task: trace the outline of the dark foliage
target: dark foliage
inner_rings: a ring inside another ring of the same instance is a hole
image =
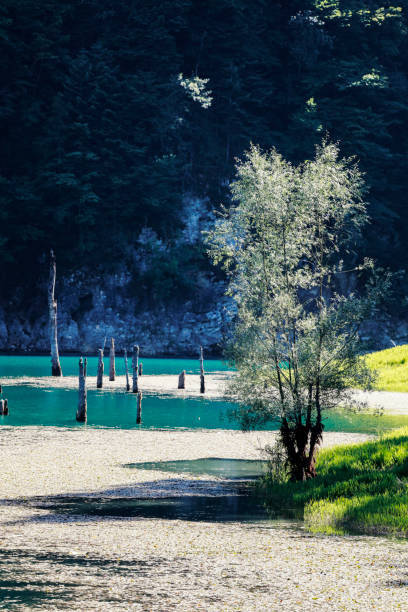
[[[225,187],[233,174],[234,157],[241,156],[252,140],[265,148],[274,146],[294,161],[312,157],[314,146],[326,131],[341,142],[341,155],[356,155],[366,176],[372,223],[361,252],[375,256],[384,266],[407,268],[407,226],[404,222],[407,186],[406,173],[408,134],[408,68],[407,17],[404,5],[391,7],[375,0],[289,0],[281,3],[264,0],[131,0],[122,3],[112,0],[3,0],[0,9],[0,131],[3,143],[0,155],[0,259],[3,287],[36,278],[39,265],[51,246],[56,250],[61,273],[87,265],[111,269],[127,256],[144,227],[151,228],[171,252],[171,262],[163,258],[163,269],[143,281],[164,299],[172,286],[184,288],[185,248],[176,248],[183,228],[182,199],[187,194],[208,197],[206,206],[212,208],[227,197]],[[185,93],[176,76],[180,74],[208,78],[213,104],[205,109]],[[205,269],[207,263],[199,247],[189,250],[187,266],[194,284],[194,269]]]

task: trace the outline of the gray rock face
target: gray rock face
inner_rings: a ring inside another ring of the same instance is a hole
[[[132,296],[130,289],[131,278],[124,273],[102,278],[85,279],[78,275],[62,279],[57,286],[58,310],[58,331],[60,352],[96,353],[106,338],[114,337],[118,350],[129,349],[136,343],[140,345],[143,355],[197,355],[200,344],[205,347],[207,355],[220,353],[223,336],[234,314],[234,309],[229,299],[223,297],[224,285],[216,282],[211,288],[211,299],[207,300],[206,306],[195,307],[191,301],[184,303],[158,307],[152,310],[141,308],[137,296]],[[49,352],[49,341],[46,302],[44,298],[44,311],[39,311],[38,306],[18,315],[0,309],[0,350]]]
[[[139,297],[132,286],[132,278],[125,272],[103,277],[86,278],[79,274],[61,279],[57,285],[58,313],[58,334],[60,351],[87,354],[96,354],[106,338],[114,337],[118,351],[131,348],[134,344],[139,344],[143,355],[148,356],[167,355],[171,356],[192,355],[197,356],[200,345],[204,347],[206,355],[219,354],[236,310],[230,299],[224,296],[224,286],[222,282],[212,283],[206,278],[198,279],[204,296],[197,296],[197,304],[190,300],[185,302],[159,306],[151,309],[141,305]],[[49,342],[46,291],[44,286],[44,301],[38,300],[24,312],[18,312],[14,307],[8,311],[0,306],[0,351],[49,352]],[[408,342],[408,322],[397,321],[385,317],[368,321],[362,327],[361,336],[371,350],[381,349]]]

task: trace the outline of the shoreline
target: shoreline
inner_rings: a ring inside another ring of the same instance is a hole
[[[214,476],[128,468],[129,463],[139,462],[194,459],[202,456],[259,459],[259,446],[273,439],[273,432],[205,431],[181,432],[25,427],[0,426],[0,459],[2,466],[0,510],[1,545],[0,550],[0,569],[4,586],[0,593],[6,595],[8,584],[14,584],[12,609],[30,610],[32,600],[36,609],[151,611],[204,609],[209,612],[279,610],[339,610],[406,609],[406,592],[401,586],[401,567],[405,567],[408,551],[406,543],[387,538],[314,535],[288,521],[243,522],[164,517],[159,512],[165,503],[170,511],[175,500],[191,504],[207,498],[224,500],[227,508],[232,485]],[[103,503],[131,509],[136,498],[142,506],[151,500],[156,514],[102,514]],[[74,497],[80,501],[80,511],[65,504]],[[327,434],[334,440],[344,440],[344,434]]]
[[[187,398],[196,398],[200,397],[204,399],[234,401],[226,392],[226,385],[230,377],[235,373],[231,371],[220,371],[205,375],[205,385],[206,389],[204,394],[200,394],[200,374],[186,374],[185,383],[186,389],[178,389],[178,374],[144,374],[138,378],[140,391],[150,394]],[[394,415],[408,416],[408,393],[385,391],[364,391],[355,389],[352,394],[356,400],[367,405],[369,410],[381,411],[385,414]],[[10,378],[5,377],[1,380],[5,388],[10,381],[10,386],[21,385],[43,388],[78,389],[78,376],[72,376],[54,377],[50,376],[34,377],[23,376]],[[96,376],[87,376],[87,390],[96,390],[101,393],[114,391],[126,393],[126,375],[117,375],[115,381],[109,381],[108,377],[104,376],[104,385],[102,389],[96,389]],[[132,385],[132,379],[130,374],[129,379],[130,385]]]

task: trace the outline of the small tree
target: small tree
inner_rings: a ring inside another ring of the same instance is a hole
[[[316,151],[315,159],[296,167],[287,162],[274,150],[265,155],[253,145],[243,161],[237,163],[237,177],[231,188],[234,205],[223,214],[208,238],[213,261],[224,265],[229,277],[228,293],[237,303],[237,320],[229,352],[237,367],[237,374],[231,382],[229,391],[241,404],[236,414],[245,429],[269,421],[278,421],[280,428],[280,441],[284,448],[292,480],[303,480],[315,476],[315,455],[322,438],[324,412],[342,403],[352,404],[354,400],[349,390],[352,385],[371,387],[372,375],[359,355],[361,348],[358,331],[363,320],[371,315],[387,280],[377,282],[370,259],[345,271],[342,258],[347,252],[353,261],[352,245],[359,237],[361,228],[367,220],[366,209],[361,196],[363,184],[361,174],[352,160],[339,159],[338,146],[324,142]],[[371,271],[373,279],[362,294],[340,292],[338,278],[356,271],[363,273]]]

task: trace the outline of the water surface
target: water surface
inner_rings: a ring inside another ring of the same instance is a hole
[[[27,376],[32,377],[51,376],[51,361],[49,356],[30,356],[0,355],[0,379]],[[200,368],[199,359],[181,359],[145,358],[141,355],[140,360],[143,364],[143,374],[179,374],[183,369],[189,374],[200,374]],[[61,356],[60,360],[63,374],[67,376],[77,375],[79,356]],[[212,373],[218,371],[226,371],[231,369],[226,363],[220,360],[205,360],[204,365],[206,373]],[[84,354],[88,360],[88,375],[96,377],[98,360],[97,356]],[[125,375],[125,369],[123,355],[117,355],[115,362],[117,375]],[[109,373],[109,357],[104,357],[104,372]],[[129,371],[131,367],[131,354],[128,358]]]
[[[144,393],[142,408],[142,425],[136,425],[136,395],[122,391],[109,392],[92,389],[88,391],[88,416],[87,427],[112,427],[124,429],[138,428],[161,429],[240,429],[239,423],[230,419],[229,415],[235,404],[221,400],[156,395]],[[0,416],[0,424],[17,426],[22,425],[33,425],[75,427],[83,427],[83,424],[78,424],[75,419],[78,397],[77,390],[67,389],[34,387],[21,385],[4,385],[3,397],[7,397],[9,401],[9,416]],[[396,415],[353,414],[340,411],[332,411],[325,421],[325,431],[337,431],[375,434],[408,425],[408,416]],[[277,430],[277,423],[270,423],[258,429],[269,430]]]

